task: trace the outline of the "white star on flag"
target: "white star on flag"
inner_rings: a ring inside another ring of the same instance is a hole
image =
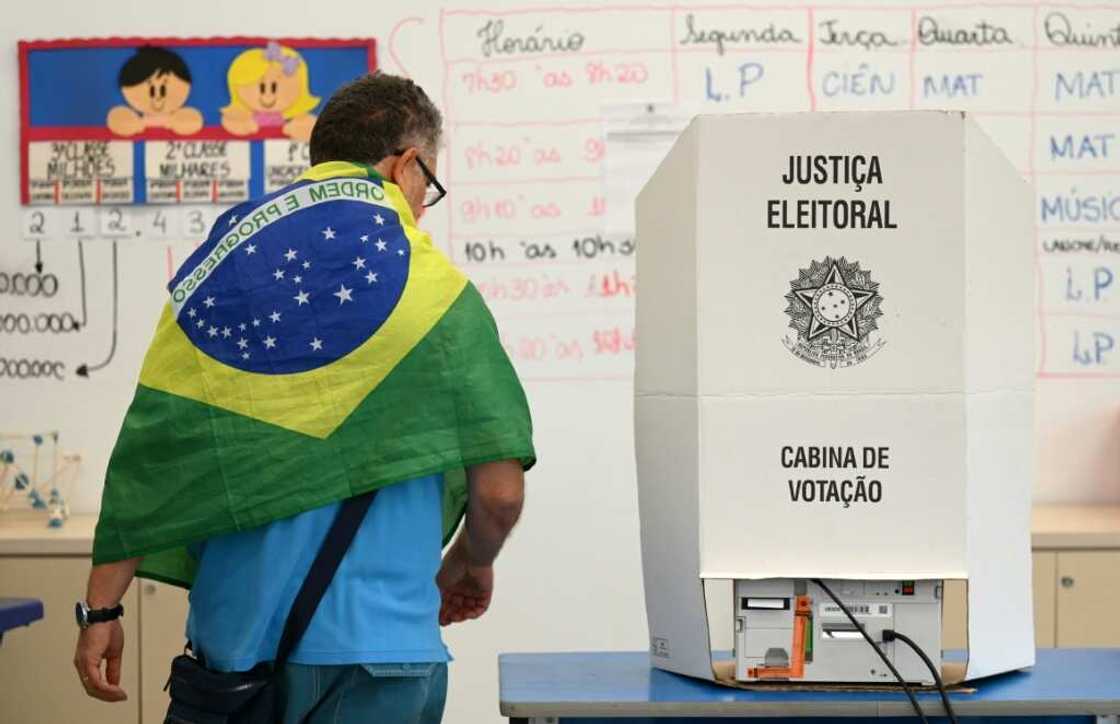
[[[238,347],[243,350],[248,346],[248,341],[244,338],[240,338],[237,342]]]
[[[377,250],[381,252],[386,251],[388,245],[383,240],[379,239],[376,243]]]
[[[252,320],[252,325],[257,328],[260,324],[260,321],[257,317]]]
[[[250,354],[248,352],[244,352],[242,355],[242,359],[247,360],[250,358]]]
[[[398,249],[397,252],[399,256],[403,256],[405,253],[403,249]]]
[[[254,254],[256,251],[256,246],[253,244],[249,244],[246,248],[246,252],[249,256],[250,255]]]
[[[321,232],[324,236],[324,240],[329,240],[335,238],[335,233],[333,229],[328,226]]]
[[[196,316],[196,312],[194,308],[190,308],[188,311],[188,316],[193,319]]]
[[[290,262],[296,259],[298,253],[295,249],[289,249],[285,254],[285,260]]]
[[[203,320],[199,319],[196,324],[197,327],[201,329],[204,325],[205,324]]]
[[[360,242],[364,243],[368,242],[369,238],[368,235],[363,234],[360,238]]]
[[[300,289],[298,295],[292,298],[297,302],[297,306],[301,306],[309,303],[309,294]]]
[[[273,273],[274,279],[279,280],[283,279],[285,274],[282,269],[278,269]]]
[[[238,325],[240,331],[245,331],[247,327],[246,323],[241,323]]]
[[[223,338],[227,338],[228,339],[231,335],[231,329],[228,327],[224,327],[222,330],[222,334]]]
[[[213,326],[211,326],[208,330],[208,336],[213,337],[217,336],[218,332],[217,328]]]
[[[293,277],[293,282],[298,285],[302,283],[302,277],[301,275],[297,275]]]
[[[270,349],[274,348],[276,343],[276,339],[268,335],[263,341],[266,349]]]
[[[274,310],[272,314],[268,316],[273,323],[279,322],[281,318],[281,314],[278,311]]]
[[[384,223],[384,219],[380,214],[376,214],[374,217],[374,221],[379,225],[383,225]]]
[[[204,299],[204,305],[208,308],[212,308],[215,303],[215,298],[211,296]]]
[[[230,217],[228,224],[229,226],[233,226],[238,220],[238,216],[234,215]]]
[[[365,259],[360,257],[356,257],[354,261],[350,262],[355,266],[356,270],[360,269],[365,268]]]
[[[374,272],[369,271],[366,276],[367,283],[374,283],[378,281],[378,274]]]
[[[311,263],[309,260],[305,260],[302,265],[303,269],[308,270],[311,268]]]
[[[312,350],[318,351],[322,349],[322,341],[317,338],[315,338],[310,342],[310,346]]]
[[[353,301],[351,294],[353,290],[351,289],[347,289],[344,285],[340,284],[340,288],[338,292],[331,294],[339,298],[340,307],[345,301]]]

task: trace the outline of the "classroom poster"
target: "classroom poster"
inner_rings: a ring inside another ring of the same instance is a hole
[[[284,187],[308,166],[308,141],[318,113],[336,87],[377,67],[374,38],[339,39],[234,37],[226,38],[122,38],[28,41],[19,43],[21,102],[21,204],[232,204]]]

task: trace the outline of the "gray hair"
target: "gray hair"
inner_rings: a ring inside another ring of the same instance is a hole
[[[315,123],[310,142],[310,159],[312,164],[338,160],[374,164],[408,146],[417,146],[434,155],[438,151],[442,130],[442,115],[422,88],[408,78],[377,72],[359,78],[340,87],[330,98]]]

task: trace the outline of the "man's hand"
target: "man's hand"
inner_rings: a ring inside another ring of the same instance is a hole
[[[111,621],[95,623],[80,631],[73,662],[88,696],[110,702],[127,700],[126,692],[120,687],[121,667],[124,643],[123,629],[119,618]],[[92,566],[87,587],[86,604],[93,609],[111,608],[119,604],[130,584],[141,559],[133,558]],[[106,662],[103,673],[101,665],[102,661]]]
[[[121,670],[124,642],[124,635],[120,620],[92,624],[80,633],[73,662],[80,678],[82,685],[89,696],[108,702],[124,701],[128,696],[120,686]],[[101,666],[103,659],[105,663],[104,673]]]
[[[478,618],[485,613],[491,602],[493,591],[493,566],[479,566],[470,564],[464,549],[463,539],[459,538],[448,551],[436,579],[441,595],[441,605],[439,620],[441,626]]]
[[[516,459],[477,464],[468,468],[469,493],[465,526],[446,554],[436,580],[441,593],[440,624],[444,626],[480,617],[489,607],[493,592],[493,564],[506,538],[518,520],[524,499],[524,479],[521,465]]]

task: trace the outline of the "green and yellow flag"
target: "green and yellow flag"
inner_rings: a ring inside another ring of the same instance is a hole
[[[535,460],[527,401],[480,294],[417,227],[400,190],[367,166],[333,161],[315,166],[292,186],[227,211],[169,284],[170,298],[158,325],[108,467],[93,552],[94,564],[143,555],[139,575],[189,587],[195,568],[186,545],[209,537],[258,526],[396,482],[440,472],[445,473],[444,533],[448,539],[461,519],[466,501],[465,467],[489,461],[518,458],[527,469]]]

